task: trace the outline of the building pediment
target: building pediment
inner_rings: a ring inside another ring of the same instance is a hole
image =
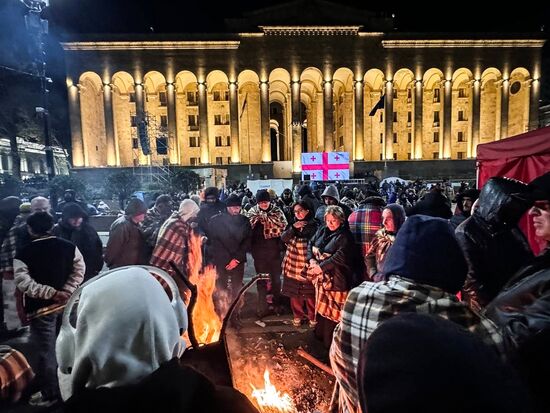
[[[354,8],[324,0],[297,0],[244,13],[242,18],[225,19],[229,30],[235,32],[258,31],[260,27],[275,27],[279,28],[286,26],[294,28],[299,27],[335,27],[339,26],[350,27],[361,26],[363,31],[391,31],[393,26],[393,19],[387,14]]]

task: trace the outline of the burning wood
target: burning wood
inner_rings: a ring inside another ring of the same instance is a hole
[[[251,395],[255,400],[261,413],[298,413],[290,396],[288,393],[282,393],[271,383],[268,369],[266,369],[264,373],[264,389],[256,389],[252,383],[251,386],[253,390]]]
[[[202,245],[201,237],[194,235],[190,237],[188,256],[188,272],[190,282],[196,286],[198,292],[197,301],[192,315],[195,332],[199,344],[206,344],[218,341],[221,332],[222,322],[215,310],[213,298],[216,285],[217,274],[214,266],[210,265],[203,268]]]

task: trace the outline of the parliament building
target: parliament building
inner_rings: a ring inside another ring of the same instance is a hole
[[[73,167],[127,167],[145,165],[212,166],[218,165],[286,164],[290,173],[300,173],[301,152],[346,151],[355,165],[376,161],[464,160],[476,158],[476,145],[506,138],[537,128],[543,40],[538,35],[403,33],[393,30],[393,16],[353,9],[321,0],[299,0],[247,13],[242,18],[226,20],[227,30],[221,34],[90,36],[63,43],[67,65],[67,81],[72,141]]]

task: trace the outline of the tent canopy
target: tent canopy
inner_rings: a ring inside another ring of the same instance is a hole
[[[485,144],[478,145],[477,150],[477,160],[481,162],[485,161],[498,160],[505,158],[527,157],[545,154],[550,154],[550,126],[532,131],[510,138]]]

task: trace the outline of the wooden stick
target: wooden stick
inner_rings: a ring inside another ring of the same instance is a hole
[[[322,370],[331,375],[334,376],[334,374],[331,368],[314,357],[313,356],[302,349],[298,349],[297,354],[311,363]]]

